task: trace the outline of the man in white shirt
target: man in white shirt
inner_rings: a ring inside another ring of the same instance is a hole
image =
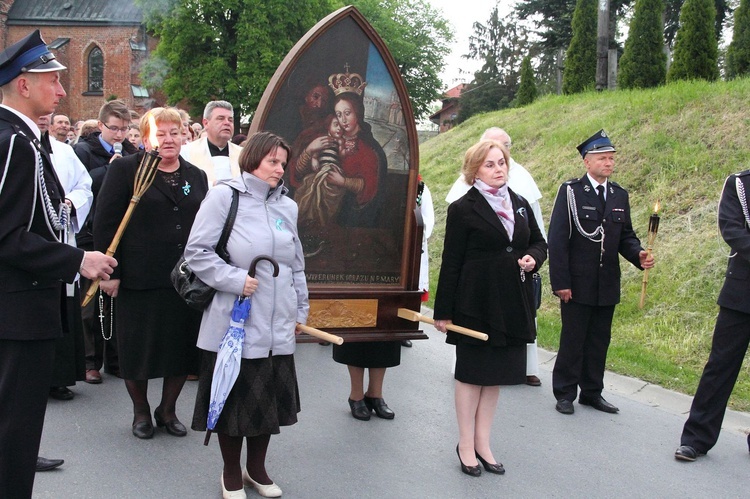
[[[62,143],[68,143],[68,137],[67,135],[70,130],[70,120],[65,114],[52,114],[49,126],[49,132],[50,138],[53,138]]]
[[[516,162],[511,157],[508,178],[508,185],[513,191],[526,199],[529,203],[543,237],[547,238],[539,201],[542,195],[531,174],[521,165]],[[541,386],[541,382],[538,376],[538,361],[537,342],[527,344],[527,384],[531,386]],[[510,136],[502,128],[492,127],[485,131],[480,140],[494,140],[503,144],[510,150],[512,143]],[[463,196],[472,187],[465,182],[463,173],[454,183],[446,197],[446,202],[451,203]]]
[[[181,155],[184,159],[206,172],[208,178],[209,186],[215,185],[217,181],[237,177],[241,174],[238,162],[242,148],[232,143],[231,139],[234,135],[233,107],[228,101],[211,101],[206,105],[203,115],[203,125],[206,131],[206,136],[182,146]]]

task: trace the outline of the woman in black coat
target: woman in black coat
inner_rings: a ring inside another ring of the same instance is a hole
[[[199,360],[196,342],[202,313],[188,307],[174,289],[170,280],[170,272],[182,254],[197,211],[208,190],[207,174],[179,157],[182,137],[182,119],[175,108],[155,108],[141,119],[141,129],[146,137],[150,135],[149,115],[155,118],[159,154],[162,158],[154,181],[142,197],[124,233],[115,255],[119,264],[110,281],[100,283],[101,290],[116,301],[113,310],[121,375],[133,402],[134,416],[132,431],[137,438],[152,438],[154,431],[147,395],[148,379],[164,378],[161,402],[153,414],[158,426],[165,426],[170,435],[186,436],[186,429],[175,414],[175,405],[188,374],[197,372]],[[135,174],[144,152],[114,160],[110,166],[98,197],[94,223],[94,246],[106,251],[132,198]],[[147,151],[156,146],[145,139]],[[104,332],[109,331],[113,324],[104,324]]]
[[[446,326],[453,323],[486,333],[489,337],[487,343],[448,331],[447,342],[456,346],[455,401],[459,431],[459,442],[457,449],[463,472],[473,476],[481,475],[479,460],[488,472],[503,474],[505,468],[494,459],[490,446],[490,430],[496,409],[500,385],[521,384],[526,380],[526,344],[534,341],[536,334],[532,276],[546,259],[547,245],[532,213],[528,202],[507,187],[509,160],[508,150],[500,142],[485,140],[474,145],[466,152],[462,171],[467,182],[474,186],[466,194],[449,206],[442,262],[436,296],[434,315],[436,329],[447,333]]]

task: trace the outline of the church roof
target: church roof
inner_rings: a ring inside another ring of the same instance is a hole
[[[7,25],[33,25],[37,26],[52,25],[87,25],[92,26],[115,25],[140,25],[143,21],[143,15],[141,9],[136,6],[134,0],[16,0],[8,11]]]

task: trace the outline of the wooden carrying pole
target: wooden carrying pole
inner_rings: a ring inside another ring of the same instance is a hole
[[[143,195],[152,183],[155,177],[161,158],[154,150],[144,155],[136,173],[134,188],[134,193],[131,199],[128,207],[121,221],[113,239],[106,252],[109,257],[114,255],[135,208]],[[95,295],[101,282],[101,278],[97,278],[90,286],[82,302],[82,306],[86,306]]]
[[[340,345],[344,343],[344,339],[340,336],[334,335],[318,329],[298,323],[297,325],[297,329],[309,335],[317,338],[321,340]]]
[[[398,308],[398,317],[415,322],[423,322],[434,325],[434,321],[433,319],[422,314],[405,308]],[[484,333],[453,324],[449,324],[445,328],[451,331],[478,339],[485,341],[488,341],[488,335]]]

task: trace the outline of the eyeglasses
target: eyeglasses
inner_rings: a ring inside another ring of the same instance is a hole
[[[109,126],[105,123],[102,123],[103,126],[109,130],[116,133],[119,132],[124,133],[128,132],[129,128],[130,127],[123,127],[121,128],[113,126]]]

